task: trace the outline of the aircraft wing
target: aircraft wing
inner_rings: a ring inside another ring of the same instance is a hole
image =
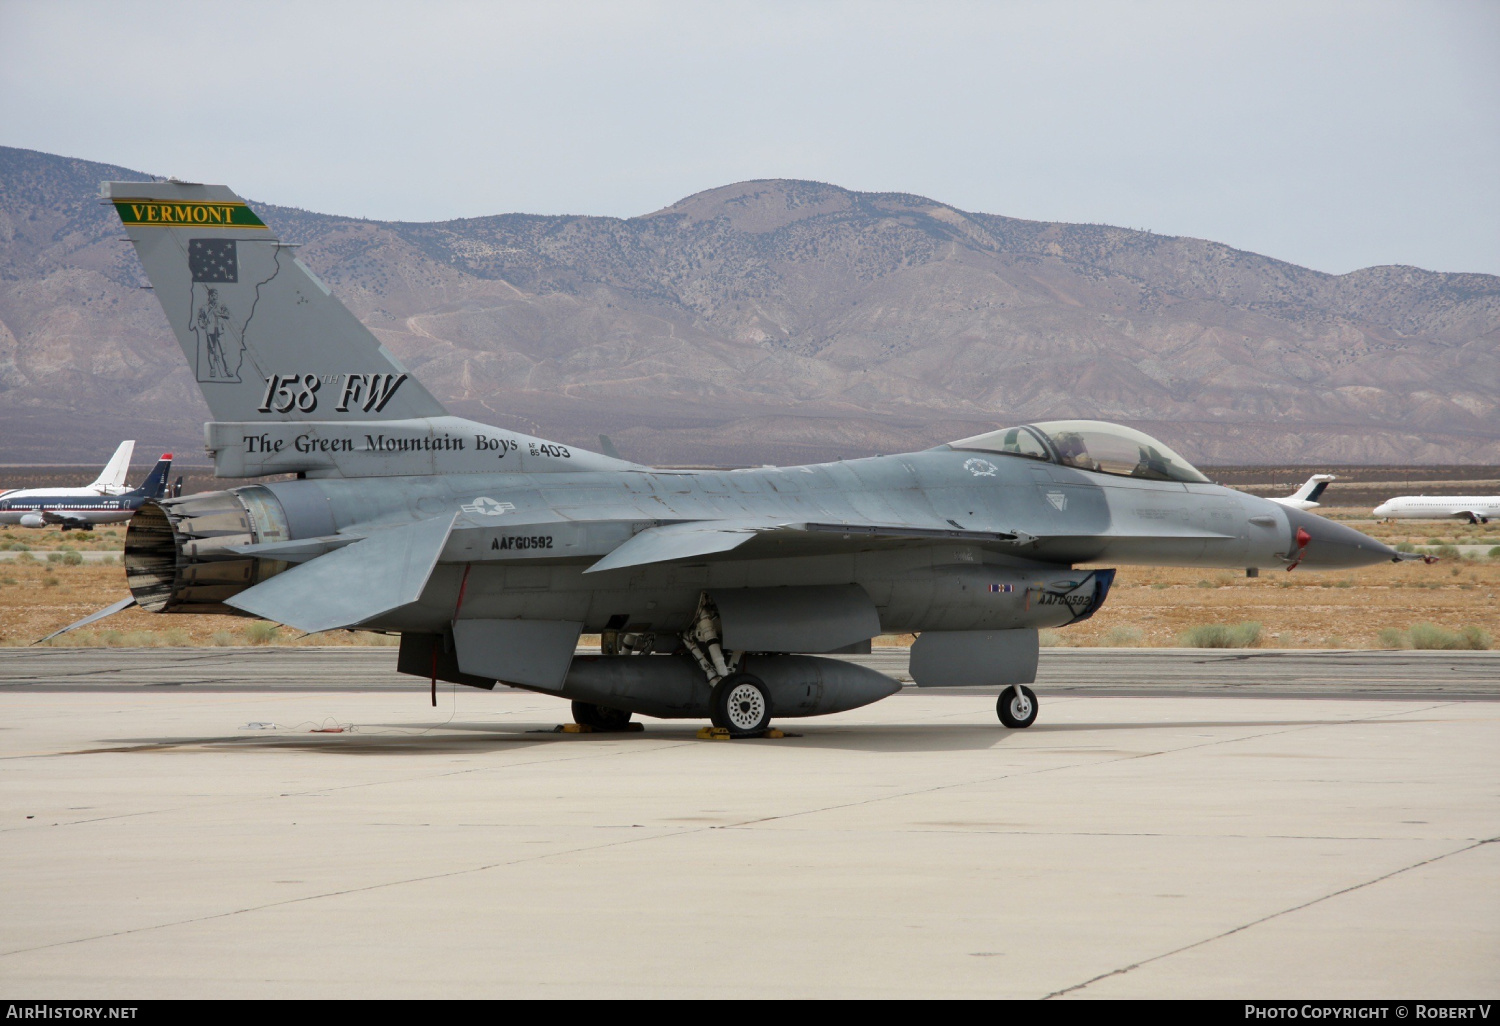
[[[842,542],[855,538],[866,539],[924,541],[958,539],[982,543],[1026,544],[1037,540],[1034,536],[1021,532],[988,532],[901,525],[730,520],[676,523],[654,527],[640,532],[584,571],[590,573],[711,556],[732,551],[758,537],[778,536],[814,539],[818,536],[826,537],[829,550],[844,550]]]
[[[64,525],[71,527],[81,527],[93,523],[84,518],[74,516],[46,509],[38,511],[47,524]]]
[[[672,562],[730,551],[749,541],[765,528],[725,521],[708,521],[671,524],[646,529],[635,535],[588,568],[585,572],[592,573],[658,563]]]
[[[1067,551],[1097,551],[1103,544],[1160,541],[1160,539],[1218,541],[1231,537],[1221,533],[1179,526],[1143,534],[1115,533],[1096,535],[1035,535],[1022,531],[983,531],[925,525],[848,522],[837,523],[780,521],[748,519],[671,523],[642,530],[586,569],[585,574],[723,555],[757,540],[788,542],[787,554],[807,555],[843,553],[872,541],[897,545],[906,542],[960,541],[987,546],[1002,546],[1020,556],[1050,560],[1071,559]]]

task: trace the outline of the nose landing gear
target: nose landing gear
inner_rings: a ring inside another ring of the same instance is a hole
[[[997,703],[997,713],[1002,724],[1008,728],[1026,728],[1035,722],[1038,712],[1038,702],[1033,691],[1022,685],[1012,685],[1001,691]]]

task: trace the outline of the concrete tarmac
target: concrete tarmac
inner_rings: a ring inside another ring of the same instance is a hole
[[[1500,699],[1500,651],[1240,650],[1182,649],[1052,649],[1042,650],[1036,689],[1039,693],[1141,695],[1238,695],[1275,697]],[[252,690],[304,688],[331,690],[426,689],[425,681],[395,672],[395,647],[268,647],[147,649],[51,648],[0,649],[0,687],[37,687],[83,689],[148,686]],[[908,682],[909,649],[876,649],[871,655],[842,657]],[[972,689],[931,689],[928,693],[974,694]]]
[[[1129,653],[1160,689],[1150,698],[1080,690],[1109,663],[1043,664],[1082,683],[1041,685],[1041,719],[1024,732],[999,727],[990,695],[917,691],[839,716],[781,723],[802,736],[738,742],[697,741],[696,724],[649,721],[641,734],[552,734],[567,706],[543,695],[443,687],[434,711],[417,683],[390,673],[393,649],[45,650],[0,653],[0,985],[9,997],[882,996],[1409,998],[1493,998],[1500,973],[1500,703],[1430,696],[1372,697],[1374,671],[1344,668],[1345,684],[1296,683],[1289,699],[1215,662],[1148,664],[1159,653]],[[1355,653],[1398,656],[1385,665],[1403,690],[1468,667],[1479,692],[1494,693],[1494,662],[1411,661],[1471,653]]]

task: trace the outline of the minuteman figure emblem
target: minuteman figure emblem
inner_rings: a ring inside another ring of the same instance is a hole
[[[227,330],[231,314],[228,308],[219,298],[217,289],[208,287],[204,301],[194,315],[192,329],[198,337],[199,346],[198,377],[200,381],[237,381],[244,348],[233,340]]]
[[[200,238],[189,240],[188,259],[193,289],[193,305],[188,327],[197,337],[197,381],[206,383],[239,382],[244,355],[244,344],[230,324],[231,310],[220,294],[229,286],[228,297],[239,296],[235,305],[240,305],[252,299],[233,287],[239,284],[239,267],[237,241],[232,239]],[[238,334],[242,334],[246,325],[240,325]]]

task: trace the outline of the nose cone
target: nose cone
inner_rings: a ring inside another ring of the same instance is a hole
[[[1291,552],[1295,553],[1300,539],[1299,532],[1305,532],[1306,540],[1301,566],[1311,569],[1336,569],[1356,567],[1397,560],[1399,556],[1395,550],[1377,540],[1349,527],[1301,510],[1286,510],[1292,536]]]

